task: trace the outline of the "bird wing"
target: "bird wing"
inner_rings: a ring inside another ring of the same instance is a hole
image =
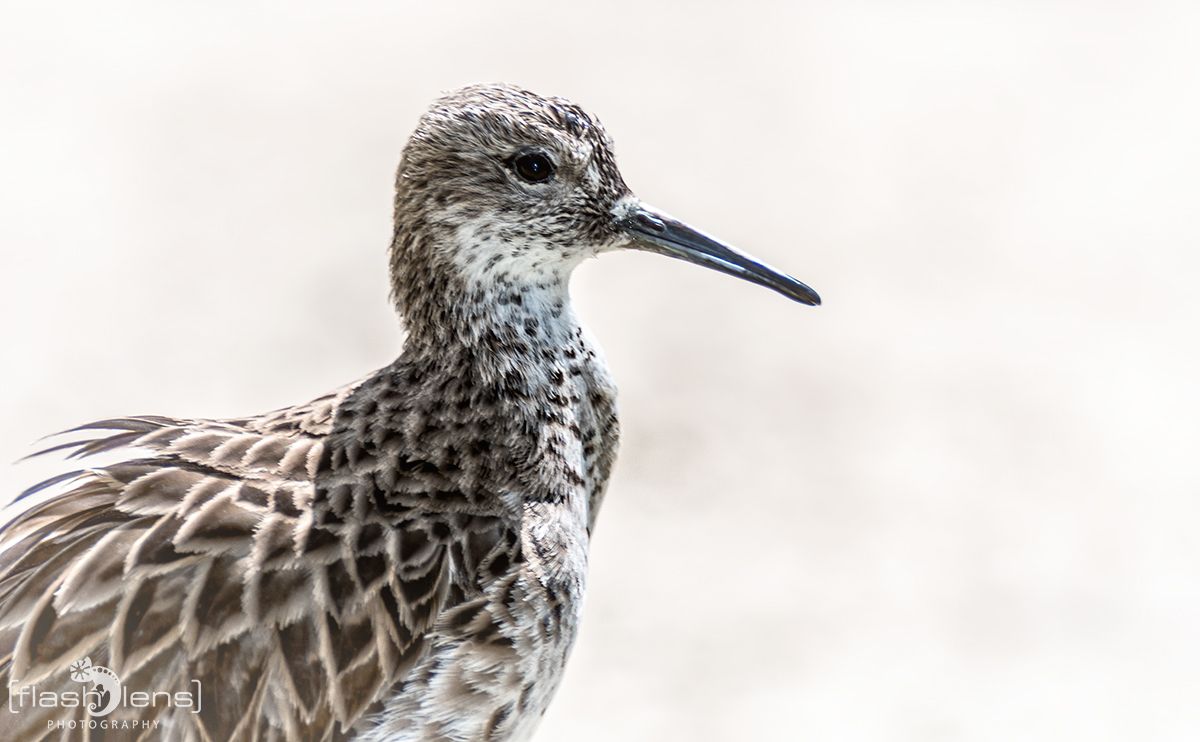
[[[428,630],[446,606],[466,600],[481,565],[514,544],[497,520],[452,514],[425,516],[409,504],[399,523],[385,511],[370,471],[348,475],[347,446],[333,439],[335,411],[352,387],[305,405],[256,418],[222,421],[140,417],[106,420],[76,429],[104,434],[57,447],[81,455],[126,448],[148,450],[150,455],[57,477],[33,489],[70,482],[65,491],[28,507],[0,530],[0,696],[33,682],[41,688],[70,683],[65,668],[84,657],[115,671],[131,691],[199,691],[199,713],[146,708],[121,711],[136,718],[157,718],[171,725],[171,737],[216,740],[261,738],[326,739],[341,736],[424,656]],[[26,739],[3,730],[45,734],[45,722],[64,710],[37,708],[0,722],[0,737]],[[354,501],[355,517],[343,517],[313,502],[340,498],[344,489]],[[436,472],[423,467],[418,480],[390,483],[407,490],[440,486]]]

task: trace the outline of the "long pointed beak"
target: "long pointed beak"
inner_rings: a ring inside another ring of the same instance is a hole
[[[812,306],[821,305],[821,299],[813,289],[792,277],[776,269],[644,204],[634,203],[617,220],[618,225],[634,238],[632,247],[688,261],[771,289],[795,301]]]

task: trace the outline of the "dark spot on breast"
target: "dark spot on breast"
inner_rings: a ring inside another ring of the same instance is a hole
[[[430,544],[427,533],[420,529],[412,528],[402,530],[400,541],[400,556],[402,561],[410,561]]]
[[[383,536],[383,529],[381,525],[377,523],[371,523],[362,527],[359,533],[356,544],[356,550],[360,553],[367,552],[375,548],[381,540]]]
[[[489,571],[493,577],[499,577],[508,572],[511,567],[511,561],[507,553],[501,553],[496,556],[489,565]]]
[[[484,740],[496,740],[501,739],[500,734],[501,727],[511,714],[514,706],[510,703],[502,706],[495,711],[490,718],[484,730]]]
[[[310,528],[306,534],[303,543],[302,550],[306,552],[312,552],[327,547],[336,546],[339,542],[337,535],[327,529],[318,527]]]
[[[355,569],[360,583],[364,588],[368,588],[377,580],[383,577],[385,573],[387,565],[386,559],[381,555],[362,556],[358,557],[355,562]]]

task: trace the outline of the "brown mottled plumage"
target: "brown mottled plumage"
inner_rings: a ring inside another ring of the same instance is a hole
[[[583,258],[626,246],[666,253],[759,283],[804,303],[818,303],[809,288],[639,203],[621,180],[606,133],[582,108],[506,85],[467,87],[443,97],[423,116],[404,153],[397,177],[391,265],[393,296],[409,334],[399,359],[361,381],[301,406],[237,420],[185,420],[146,416],[106,420],[71,431],[84,437],[58,447],[79,456],[128,449],[127,460],[54,478],[35,489],[0,535],[0,707],[19,700],[18,711],[0,710],[0,739],[105,737],[105,729],[53,722],[87,719],[81,708],[26,706],[20,688],[59,693],[81,687],[66,668],[82,658],[113,671],[129,691],[187,691],[199,680],[201,709],[120,704],[103,721],[142,722],[128,737],[200,740],[265,739],[510,740],[528,738],[555,690],[578,624],[591,532],[617,448],[615,390],[603,361],[572,312],[567,291],[568,275]]]

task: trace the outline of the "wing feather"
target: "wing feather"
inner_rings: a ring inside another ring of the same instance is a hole
[[[130,690],[179,692],[201,685],[202,713],[157,708],[117,709],[113,718],[156,719],[173,739],[338,739],[400,683],[426,653],[428,633],[445,609],[472,591],[460,581],[477,579],[506,542],[499,522],[480,517],[474,531],[444,503],[467,502],[432,465],[405,459],[394,436],[334,437],[335,413],[354,386],[302,406],[242,420],[209,421],[143,416],[102,420],[67,432],[93,435],[49,448],[73,457],[129,449],[128,459],[107,466],[64,473],[21,494],[23,509],[0,530],[0,695],[35,681],[44,690],[75,688],[65,669],[85,656],[117,673]],[[70,709],[0,714],[0,738],[35,738],[46,733],[46,719],[63,718]],[[422,513],[422,505],[437,500],[444,508]],[[381,456],[403,463],[379,470]],[[63,491],[35,501],[58,486]]]

